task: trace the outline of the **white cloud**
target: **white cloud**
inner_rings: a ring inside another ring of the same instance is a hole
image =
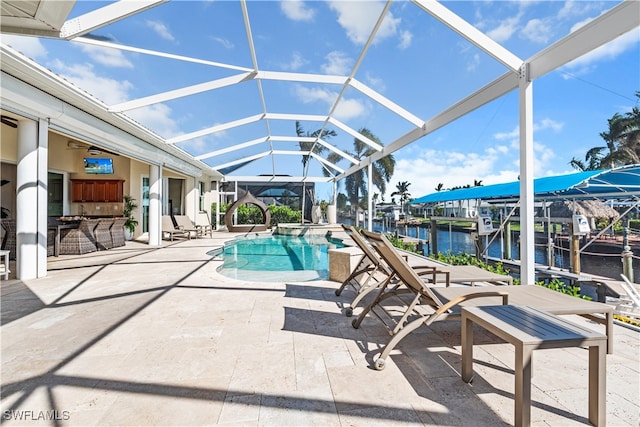
[[[300,52],[296,51],[292,53],[292,59],[287,63],[281,65],[282,69],[292,71],[296,71],[305,65],[307,65],[309,62]]]
[[[493,134],[493,138],[500,141],[505,140],[510,140],[517,139],[519,136],[519,126],[516,126],[512,131],[506,132],[500,132]]]
[[[534,131],[540,131],[548,129],[551,129],[557,132],[563,129],[564,124],[557,122],[552,119],[548,118],[544,118],[534,123],[533,126]],[[499,141],[506,141],[504,140],[512,141],[517,147],[519,143],[519,125],[517,125],[513,130],[505,132],[500,132],[493,134],[493,138]]]
[[[346,53],[339,51],[333,51],[325,56],[326,62],[325,64],[321,65],[321,68],[324,73],[332,75],[347,75],[350,73],[354,63],[354,60],[347,56]]]
[[[526,24],[523,29],[521,34],[524,39],[529,40],[536,43],[544,44],[548,43],[550,37],[553,33],[553,28],[550,22],[546,20],[536,19],[530,19]]]
[[[383,92],[386,90],[386,86],[384,80],[371,74],[368,70],[365,74],[365,80],[369,86],[370,86],[375,89],[379,92]]]
[[[573,73],[580,73],[580,70],[588,69],[596,63],[602,61],[608,61],[613,60],[623,53],[635,47],[640,41],[640,30],[636,29],[623,35],[608,43],[580,57],[561,68],[566,71],[568,68]]]
[[[35,59],[43,58],[47,56],[47,51],[38,38],[5,34],[1,34],[0,39],[3,43],[8,45],[21,52],[28,57]]]
[[[445,188],[468,185],[473,185],[475,180],[482,180],[485,185],[491,183],[489,177],[495,176],[494,168],[499,165],[503,180],[507,174],[517,177],[517,168],[509,171],[507,165],[503,161],[503,156],[498,150],[488,150],[483,153],[462,152],[427,149],[410,158],[402,158],[396,156],[397,160],[392,182],[408,181],[412,184],[410,188],[413,197],[420,197],[434,192],[439,183],[443,183]],[[390,196],[385,196],[386,200],[390,200]],[[390,189],[389,194],[394,190]]]
[[[481,58],[479,53],[475,53],[472,57],[469,58],[467,64],[466,69],[468,72],[472,72],[478,69],[478,68],[480,64]]]
[[[399,48],[403,50],[408,48],[411,44],[413,36],[414,35],[410,32],[405,30],[400,32],[400,39]]]
[[[558,13],[557,16],[558,19],[569,19],[575,16],[578,16],[586,14],[598,9],[600,6],[598,2],[580,1],[576,1],[570,0],[565,2],[562,8]]]
[[[500,43],[507,41],[515,32],[518,26],[520,19],[520,15],[502,20],[499,26],[487,32],[488,36],[497,42]]]
[[[146,25],[159,35],[162,38],[166,40],[172,41],[176,40],[164,23],[157,21],[146,20]]]
[[[534,123],[534,131],[543,131],[541,130],[551,129],[557,132],[561,131],[564,125],[563,123],[557,122],[552,119],[548,118],[544,118],[537,123]]]
[[[169,138],[180,134],[177,124],[173,119],[174,115],[170,107],[164,104],[156,104],[129,111],[125,114],[165,138]],[[194,144],[190,141],[186,143],[192,145]],[[199,145],[197,142],[195,146]]]
[[[235,47],[234,43],[229,40],[225,38],[219,37],[212,37],[213,40],[221,45],[225,48],[228,49],[232,49]]]
[[[123,102],[128,100],[128,93],[133,85],[127,80],[112,79],[107,77],[103,77],[96,74],[91,64],[68,64],[58,58],[53,64],[53,68],[57,70],[56,72],[64,78],[93,95],[98,99],[109,105]]]
[[[90,45],[80,44],[80,48],[92,59],[98,63],[106,66],[120,68],[134,68],[133,64],[126,58],[123,51],[116,49]]]
[[[428,149],[410,153],[411,157],[404,158],[396,154],[396,165],[392,182],[407,181],[411,183],[411,192],[413,197],[420,197],[434,192],[440,182],[447,188],[459,186],[472,185],[475,180],[481,180],[483,185],[489,185],[517,181],[520,172],[519,168],[518,145],[513,146],[501,145],[490,147],[481,152],[466,152]],[[534,176],[539,177],[554,174],[548,167],[556,155],[553,149],[539,142],[534,142]]]
[[[384,3],[380,2],[358,1],[329,1],[329,7],[338,14],[338,22],[346,31],[348,38],[355,44],[361,45],[367,41],[375,24],[383,9]],[[398,34],[398,28],[401,22],[401,18],[396,18],[388,11],[375,37],[375,43]]]
[[[296,21],[312,21],[316,11],[308,7],[303,1],[299,0],[287,0],[280,3],[281,11],[290,19]]]
[[[343,121],[349,120],[354,118],[361,117],[365,116],[368,110],[366,105],[361,100],[345,98],[343,97],[340,101],[336,108],[334,113],[335,117]]]
[[[295,95],[300,99],[300,101],[306,104],[321,101],[331,104],[336,100],[337,93],[325,89],[319,88],[309,88],[305,86],[299,85],[295,85],[294,88]]]
[[[337,92],[317,87],[315,88],[310,88],[300,85],[295,85],[294,90],[297,97],[305,104],[320,102],[325,103],[328,107],[332,107],[338,95]],[[334,114],[339,120],[347,120],[363,116],[367,113],[368,109],[365,103],[356,99],[343,97],[337,107]]]

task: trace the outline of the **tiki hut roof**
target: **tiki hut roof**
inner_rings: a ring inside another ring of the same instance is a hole
[[[550,204],[549,208],[551,217],[568,218],[572,217],[573,214],[583,215],[587,217],[598,218],[612,218],[617,219],[621,216],[616,210],[602,201],[594,200],[584,200],[574,201],[564,200],[562,201],[556,201]]]

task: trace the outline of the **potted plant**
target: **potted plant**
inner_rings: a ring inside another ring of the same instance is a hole
[[[127,240],[131,240],[138,222],[133,215],[133,211],[138,208],[138,206],[135,199],[129,195],[124,195],[123,216],[127,219],[124,225],[125,231],[125,237]]]

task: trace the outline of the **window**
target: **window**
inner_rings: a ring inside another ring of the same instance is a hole
[[[200,181],[199,182],[198,184],[199,188],[199,211],[205,211],[205,186],[204,182]]]

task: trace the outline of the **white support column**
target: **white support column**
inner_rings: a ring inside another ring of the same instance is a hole
[[[222,201],[221,194],[221,182],[217,180],[216,185],[217,189],[216,191],[217,195],[217,199],[215,213],[215,229],[217,232],[220,228],[220,206]]]
[[[372,215],[372,177],[373,172],[372,169],[372,163],[370,162],[367,167],[367,176],[368,184],[367,182],[368,188],[367,186],[368,192],[368,205],[367,209],[368,213],[367,230],[372,232],[372,224],[373,220]]]
[[[40,121],[40,130],[37,122],[30,120],[19,120],[17,134],[17,167],[16,186],[17,190],[16,199],[16,277],[23,280],[46,276],[47,196],[47,134],[48,128],[45,121]]]
[[[148,244],[151,246],[160,246],[162,239],[161,219],[162,213],[162,173],[161,166],[157,165],[150,165],[149,168],[149,220],[149,239]]]
[[[533,85],[529,78],[528,63],[524,63],[520,69],[519,82],[520,139],[520,211],[521,266],[521,281],[522,285],[535,284],[535,249],[534,226],[534,191],[533,176],[534,158],[533,135]]]
[[[38,234],[37,277],[45,277],[47,274],[47,257],[48,215],[48,134],[49,130],[48,125],[48,121],[40,118],[38,126],[38,196],[38,210],[37,208]]]

